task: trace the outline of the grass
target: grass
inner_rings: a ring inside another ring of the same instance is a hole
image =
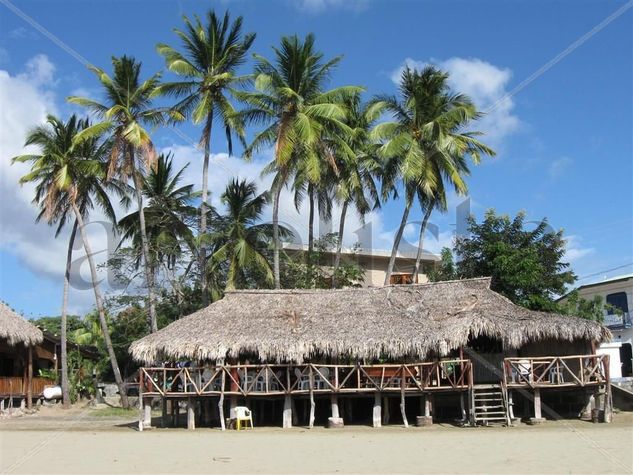
[[[138,414],[138,410],[134,409],[125,409],[117,407],[107,407],[105,408],[95,409],[92,413],[93,416],[102,417],[130,417]]]

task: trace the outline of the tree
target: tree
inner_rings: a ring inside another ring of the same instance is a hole
[[[215,250],[210,258],[211,270],[216,270],[223,264],[227,264],[226,290],[245,287],[249,270],[263,275],[265,284],[272,285],[274,280],[272,270],[265,253],[270,243],[272,231],[270,224],[259,222],[264,207],[269,201],[269,193],[257,194],[256,183],[244,180],[240,181],[233,179],[227,186],[221,197],[221,201],[226,207],[226,214],[216,216],[214,225],[217,230],[212,236]],[[281,226],[281,231],[286,237],[290,233]]]
[[[100,103],[94,100],[75,96],[68,97],[68,101],[86,107],[103,121],[81,131],[76,137],[76,143],[109,133],[113,139],[107,174],[108,179],[118,175],[123,180],[132,179],[136,196],[142,244],[142,252],[148,296],[149,327],[151,332],[157,331],[154,288],[154,284],[149,262],[149,252],[143,203],[142,186],[143,171],[155,167],[157,156],[146,126],[154,127],[166,123],[170,117],[173,120],[183,120],[181,112],[164,108],[153,108],[151,100],[159,84],[160,74],[156,74],[141,82],[141,63],[128,56],[112,57],[114,74],[111,78],[106,72],[94,66],[88,68],[96,75],[104,90],[106,102]]]
[[[193,251],[195,247],[193,232],[190,227],[196,215],[196,210],[191,204],[195,197],[192,184],[182,185],[181,182],[186,166],[175,173],[171,157],[160,154],[155,165],[143,179],[144,212],[146,221],[146,233],[148,245],[148,260],[153,281],[157,281],[155,276],[161,266],[175,291],[182,296],[178,280],[173,274],[179,258],[187,251]],[[142,237],[137,210],[119,220],[119,226],[122,231],[121,244],[131,239],[133,264],[138,268],[142,257]]]
[[[480,133],[465,131],[469,124],[480,116],[471,100],[465,95],[452,93],[447,85],[448,75],[432,66],[427,66],[421,72],[406,67],[402,74],[399,89],[399,96],[379,96],[373,103],[394,116],[395,120],[381,123],[372,130],[372,137],[382,143],[379,151],[384,158],[393,162],[385,168],[394,175],[385,177],[384,184],[394,187],[399,180],[405,190],[405,205],[400,225],[396,234],[385,278],[385,285],[389,284],[399,246],[415,196],[417,196],[424,214],[421,227],[414,277],[419,269],[422,253],[423,238],[427,224],[433,209],[446,210],[446,185],[451,184],[457,193],[466,193],[467,187],[463,177],[469,173],[465,159],[467,155],[477,164],[483,154],[494,155],[493,151],[475,138]]]
[[[600,323],[604,322],[605,309],[608,309],[610,306],[604,304],[604,301],[602,297],[597,295],[590,299],[585,299],[579,295],[578,291],[574,290],[565,296],[565,301],[562,303],[558,303],[558,308],[555,310],[561,313],[596,321]]]
[[[20,179],[20,183],[37,182],[36,201],[45,204],[48,219],[59,219],[61,210],[70,209],[74,215],[83,244],[90,269],[95,299],[101,326],[115,379],[118,386],[123,407],[128,407],[128,402],[116,357],[111,343],[102,296],[99,287],[93,255],[85,228],[84,217],[93,206],[93,200],[97,200],[105,211],[113,218],[115,213],[109,202],[105,182],[107,166],[107,158],[110,145],[106,143],[100,143],[94,137],[77,143],[74,141],[78,134],[90,128],[88,121],[78,120],[74,115],[65,123],[52,116],[48,116],[47,122],[48,126],[35,127],[27,136],[26,145],[38,145],[42,151],[38,154],[26,155],[15,157],[14,161],[32,163],[31,171]],[[62,334],[65,334],[66,320],[65,310],[68,288],[65,284]],[[69,265],[67,261],[65,281],[67,282]],[[68,379],[67,373],[63,378]]]
[[[335,197],[341,205],[332,283],[333,288],[337,287],[337,277],[340,266],[343,238],[348,207],[352,205],[363,221],[365,215],[372,210],[380,206],[380,199],[374,177],[380,169],[376,155],[376,148],[369,138],[370,131],[377,117],[380,108],[367,104],[362,104],[360,94],[356,94],[347,101],[347,117],[346,122],[351,130],[346,144],[342,147],[337,140],[333,145],[336,154],[339,174],[335,181]]]
[[[497,215],[494,210],[487,210],[482,223],[477,223],[473,217],[469,218],[469,237],[458,239],[455,245],[455,252],[458,257],[457,273],[460,278],[491,276],[491,288],[505,296],[515,303],[534,310],[557,311],[555,296],[565,294],[565,288],[576,280],[574,273],[569,270],[569,264],[563,261],[566,245],[562,230],[555,232],[550,231],[546,219],[541,220],[533,229],[525,229],[525,213],[521,212],[514,218]]]
[[[344,123],[345,115],[344,98],[360,91],[358,87],[347,86],[325,91],[324,86],[333,67],[340,61],[340,56],[324,62],[323,55],[314,49],[314,35],[308,34],[303,42],[296,36],[282,37],[280,48],[273,48],[275,58],[273,62],[256,54],[255,91],[241,93],[237,96],[247,104],[246,109],[240,112],[239,117],[246,122],[265,124],[265,128],[257,134],[246,150],[246,157],[268,145],[274,144],[274,161],[276,173],[272,188],[273,210],[272,214],[273,236],[273,271],[275,288],[280,288],[279,200],[281,192],[300,159],[303,163],[310,181],[316,184],[321,177],[323,167],[335,167],[333,157],[320,155],[319,140],[325,126],[343,130],[348,129]]]
[[[202,237],[207,233],[208,203],[208,174],[211,145],[211,136],[214,118],[222,119],[229,147],[229,155],[233,154],[231,134],[237,132],[238,137],[243,138],[244,131],[237,118],[229,97],[234,87],[244,81],[243,77],[236,76],[236,71],[245,61],[247,53],[256,37],[254,33],[242,34],[243,17],[239,16],[233,23],[227,11],[221,21],[212,10],[207,15],[207,24],[203,25],[197,16],[194,22],[184,16],[185,30],[173,30],[181,40],[184,49],[183,53],[165,44],[157,44],[157,51],[164,56],[168,69],[185,78],[184,81],[166,83],[157,88],[156,93],[184,97],[173,107],[186,115],[190,115],[194,124],[204,123],[200,143],[204,151],[204,157],[202,175],[202,200],[200,211],[199,233]],[[205,239],[201,239],[198,252],[198,263],[202,296],[204,305],[208,304]]]
[[[433,282],[453,280],[457,278],[457,273],[452,252],[450,248],[444,247],[441,251],[440,255],[441,259],[439,265],[428,272],[429,281]]]

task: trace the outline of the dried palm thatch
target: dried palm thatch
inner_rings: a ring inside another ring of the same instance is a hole
[[[610,332],[598,323],[579,318],[527,310],[516,305],[490,289],[490,278],[482,278],[429,284],[393,286],[377,288],[326,290],[243,290],[230,292],[221,300],[207,307],[133,343],[129,349],[135,359],[149,363],[165,359],[211,360],[255,353],[262,361],[289,361],[300,362],[316,355],[322,355],[370,359],[385,356],[392,358],[409,357],[423,358],[432,351],[442,354],[467,344],[469,338],[484,335],[502,340],[506,348],[518,348],[529,342],[545,339],[600,341],[610,338]]]
[[[43,341],[43,334],[41,330],[27,321],[8,307],[5,303],[0,302],[0,339],[6,340],[10,346],[15,346],[19,344],[30,346],[38,344]]]

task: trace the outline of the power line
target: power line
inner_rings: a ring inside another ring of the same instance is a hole
[[[618,266],[613,268],[600,271],[580,277],[579,278],[578,280],[582,280],[591,277],[597,276],[605,273],[624,268],[631,266],[633,266],[633,262],[631,262],[626,264]]]

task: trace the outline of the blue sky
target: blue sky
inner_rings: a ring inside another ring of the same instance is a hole
[[[394,78],[405,62],[414,66],[432,62],[451,72],[454,87],[471,95],[484,111],[498,104],[476,127],[487,132],[486,140],[497,150],[498,156],[473,169],[469,182],[472,212],[479,217],[487,207],[513,215],[524,209],[530,221],[546,217],[555,229],[563,228],[569,237],[567,258],[583,282],[633,271],[633,88],[633,9],[629,9],[583,40],[583,36],[625,5],[622,1],[541,2],[527,1],[444,2],[311,0],[266,2],[227,0],[216,2],[134,2],[19,1],[20,10],[67,46],[62,48],[0,2],[0,184],[1,214],[0,241],[0,298],[30,316],[59,313],[66,233],[56,240],[46,224],[33,224],[35,212],[28,202],[30,190],[15,185],[23,170],[8,165],[10,157],[21,153],[25,132],[51,112],[64,116],[79,111],[63,101],[70,93],[100,97],[95,79],[69,50],[108,71],[111,55],[130,54],[142,60],[145,75],[163,69],[163,61],[154,50],[156,42],[177,43],[171,29],[181,26],[181,14],[202,14],[210,7],[244,16],[245,30],[258,33],[253,51],[268,57],[281,35],[314,33],[325,56],[345,55],[332,78],[332,85],[359,84],[367,87],[367,95],[395,92]],[[224,137],[214,136],[211,188],[215,200],[229,176],[237,175],[258,180],[260,167],[268,158],[266,152],[247,165],[237,157],[227,157]],[[189,141],[167,129],[155,130],[154,139],[159,148],[173,151],[178,164],[191,163],[186,175],[194,184],[200,181],[201,156],[192,144],[200,130],[188,124],[179,128]],[[387,248],[401,214],[402,202],[391,202],[370,217],[374,247]],[[452,197],[450,213],[431,217],[440,230],[439,239],[428,238],[425,247],[434,252],[451,241],[458,197]],[[75,289],[71,294],[71,310],[86,311],[93,301],[89,289]],[[308,220],[287,205],[284,218],[302,234]],[[107,240],[102,228],[94,225],[91,233],[97,249],[105,249]],[[353,231],[361,226],[358,218],[351,218],[345,241],[350,244],[355,241]],[[405,237],[413,243],[418,232],[411,225]],[[540,74],[534,74],[559,55],[563,56]]]

